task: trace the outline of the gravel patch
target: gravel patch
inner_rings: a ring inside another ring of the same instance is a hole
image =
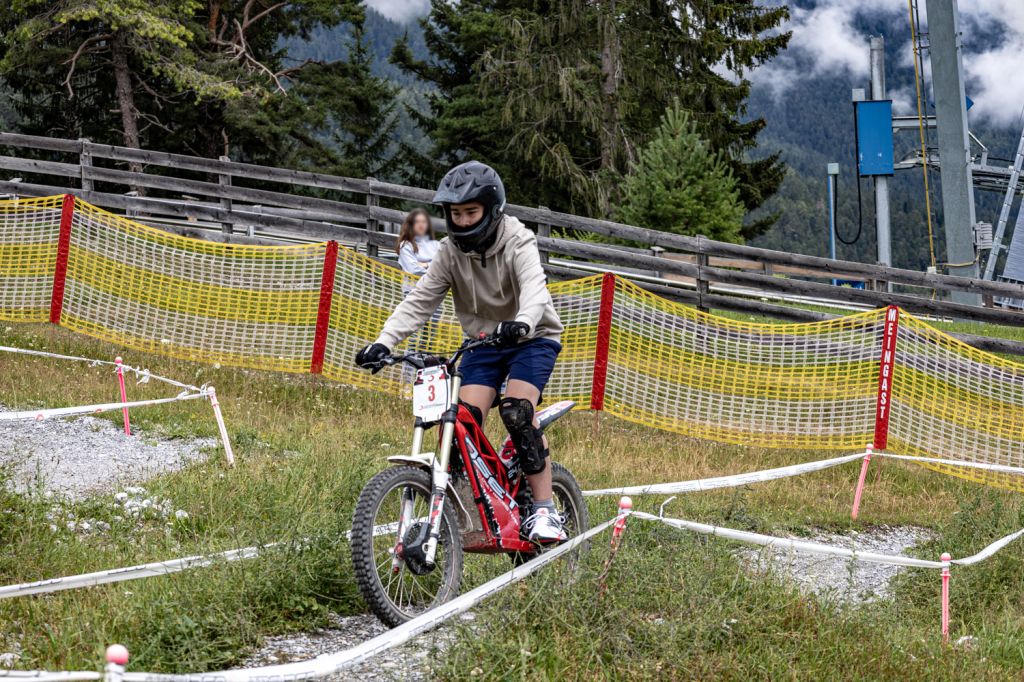
[[[248,668],[306,660],[322,655],[336,653],[355,646],[388,630],[375,616],[368,614],[344,617],[331,613],[329,627],[305,633],[269,637],[241,666]],[[421,681],[433,679],[430,671],[432,659],[442,655],[454,639],[452,627],[442,626],[414,639],[402,646],[376,656],[365,662],[324,679],[337,681],[344,680],[369,680],[374,682]],[[459,617],[463,621],[472,621],[475,614],[467,613]]]
[[[0,422],[0,464],[10,471],[14,488],[21,493],[41,485],[46,493],[70,499],[81,499],[94,493],[106,491],[120,483],[134,483],[164,472],[178,469],[191,461],[204,457],[206,451],[215,445],[215,439],[181,439],[169,440],[150,437],[141,432],[126,437],[121,426],[90,416],[71,419],[49,419],[37,422],[29,421]]]
[[[761,575],[770,574],[781,575],[796,583],[803,592],[839,601],[846,605],[870,602],[891,597],[891,582],[902,568],[896,566],[853,561],[840,557],[829,557],[769,548],[739,550],[739,556],[751,571]],[[809,537],[788,536],[795,539],[806,540],[863,551],[902,556],[918,544],[932,538],[932,532],[927,529],[910,526],[892,526],[880,525],[860,531],[852,530],[842,533],[815,532]]]

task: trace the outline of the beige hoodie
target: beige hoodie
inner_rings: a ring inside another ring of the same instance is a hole
[[[429,319],[448,291],[452,291],[455,310],[466,336],[470,338],[493,333],[499,321],[514,320],[524,322],[531,327],[527,339],[544,338],[559,341],[563,326],[553,306],[540,260],[535,235],[517,219],[506,215],[499,226],[495,243],[485,253],[485,260],[480,254],[463,252],[448,238],[444,239],[427,272],[390,316],[376,341],[391,349],[418,329]]]

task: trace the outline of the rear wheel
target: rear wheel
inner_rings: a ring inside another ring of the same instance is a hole
[[[579,485],[572,473],[561,464],[549,461],[552,472],[553,501],[564,521],[564,528],[569,539],[586,532],[589,528],[589,513]],[[517,500],[522,508],[523,519],[532,512],[532,497],[528,483],[525,479]],[[542,550],[535,552],[520,552],[511,555],[515,565],[519,565],[533,558]],[[574,564],[579,555],[579,551],[585,551],[585,545],[570,558],[570,562]]]
[[[384,470],[372,478],[360,494],[353,516],[351,540],[351,553],[356,580],[363,597],[371,609],[385,624],[394,627],[439,604],[446,602],[458,594],[463,568],[463,554],[460,533],[455,515],[447,499],[442,516],[441,531],[433,567],[428,567],[410,551],[408,557],[395,561],[395,550],[399,543],[399,521],[403,508],[408,512],[402,543],[407,546],[418,538],[429,517],[432,482],[430,476],[425,470],[404,466]]]

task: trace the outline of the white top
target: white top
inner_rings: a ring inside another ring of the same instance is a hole
[[[427,272],[427,268],[437,253],[440,247],[440,242],[432,239],[426,234],[415,238],[418,250],[414,250],[412,244],[408,242],[403,242],[398,255],[399,264],[403,271],[417,275],[423,275]]]

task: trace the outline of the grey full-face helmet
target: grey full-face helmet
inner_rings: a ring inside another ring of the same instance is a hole
[[[474,252],[483,253],[492,245],[505,208],[506,198],[504,186],[498,173],[488,165],[475,161],[468,161],[453,168],[442,179],[433,199],[434,203],[442,205],[449,235],[458,248],[464,252]],[[484,206],[484,215],[477,223],[464,227],[456,226],[452,220],[450,206],[464,203],[478,202]]]

